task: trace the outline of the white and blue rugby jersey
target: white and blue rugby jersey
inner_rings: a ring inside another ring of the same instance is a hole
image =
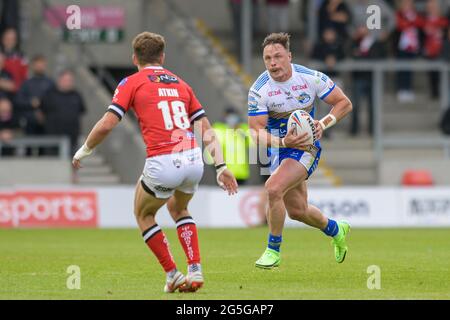
[[[268,115],[267,130],[275,136],[284,137],[287,132],[287,122],[291,113],[299,109],[307,111],[314,119],[314,101],[316,97],[323,99],[327,97],[334,89],[335,85],[331,79],[326,75],[318,71],[312,70],[300,65],[292,64],[292,77],[285,82],[277,82],[271,78],[268,71],[263,72],[258,78],[249,90],[248,101],[248,116]]]

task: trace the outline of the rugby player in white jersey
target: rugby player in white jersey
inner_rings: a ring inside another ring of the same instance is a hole
[[[256,262],[256,267],[269,269],[280,265],[280,246],[282,242],[282,233],[287,212],[290,218],[321,230],[333,239],[336,262],[340,263],[344,261],[348,248],[345,240],[350,228],[349,223],[342,221],[338,222],[328,218],[316,207],[308,203],[306,181],[317,167],[321,155],[320,139],[324,131],[334,125],[352,110],[352,103],[343,92],[325,74],[291,63],[292,57],[289,47],[289,35],[285,33],[272,33],[265,38],[263,44],[263,58],[266,69],[255,82],[249,91],[248,102],[248,121],[254,137],[258,144],[269,147],[271,155],[271,175],[265,184],[269,205],[268,212],[269,236],[267,248],[263,254]],[[287,122],[291,113],[296,110],[305,110],[314,118],[314,101],[317,96],[332,108],[328,114],[320,120],[315,120],[315,134],[317,141],[312,145],[307,145],[307,134],[295,135],[292,128],[287,132]]]

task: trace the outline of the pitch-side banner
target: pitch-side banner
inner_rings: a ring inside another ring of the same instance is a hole
[[[97,227],[99,215],[97,195],[99,193],[95,190],[65,190],[33,189],[22,189],[24,190],[5,191],[0,191],[0,227],[7,228],[33,228],[38,227],[45,228],[68,227]]]
[[[133,211],[134,186],[129,186],[80,188],[69,186],[58,187],[34,186],[32,187],[0,188],[0,228],[71,228],[99,227],[107,228],[137,227]],[[329,218],[347,220],[355,227],[439,227],[450,226],[450,188],[349,188],[318,188],[309,190],[309,203],[319,207]],[[200,227],[252,227],[264,224],[267,202],[265,194],[261,188],[243,187],[236,196],[229,196],[219,188],[211,187],[201,187],[192,200],[188,209]],[[164,206],[156,217],[160,226],[175,226],[167,210]],[[287,217],[286,225],[290,227],[299,227],[304,225]]]

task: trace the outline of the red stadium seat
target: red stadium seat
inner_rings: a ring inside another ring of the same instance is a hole
[[[402,185],[407,186],[430,186],[434,185],[434,180],[431,173],[427,170],[416,170],[410,169],[412,170],[406,170],[403,175],[402,180]]]

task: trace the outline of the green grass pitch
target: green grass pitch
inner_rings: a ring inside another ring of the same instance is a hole
[[[253,299],[450,299],[450,229],[352,229],[348,238],[349,252],[343,265],[334,261],[333,249],[329,239],[320,232],[310,229],[286,229],[283,236],[282,263],[279,268],[272,270],[262,270],[254,268],[254,262],[263,251],[266,243],[267,228],[248,229],[200,229],[199,234],[206,285],[196,293],[184,293],[166,294],[162,292],[165,279],[162,269],[144,244],[137,229],[133,230],[0,230],[0,299],[234,299],[238,300]],[[174,229],[165,229],[179,269],[186,271],[185,259]],[[78,265],[81,271],[81,290],[69,290],[66,286],[69,265]],[[368,289],[367,284],[369,276],[366,269],[372,265],[379,266],[381,273],[381,289]]]

